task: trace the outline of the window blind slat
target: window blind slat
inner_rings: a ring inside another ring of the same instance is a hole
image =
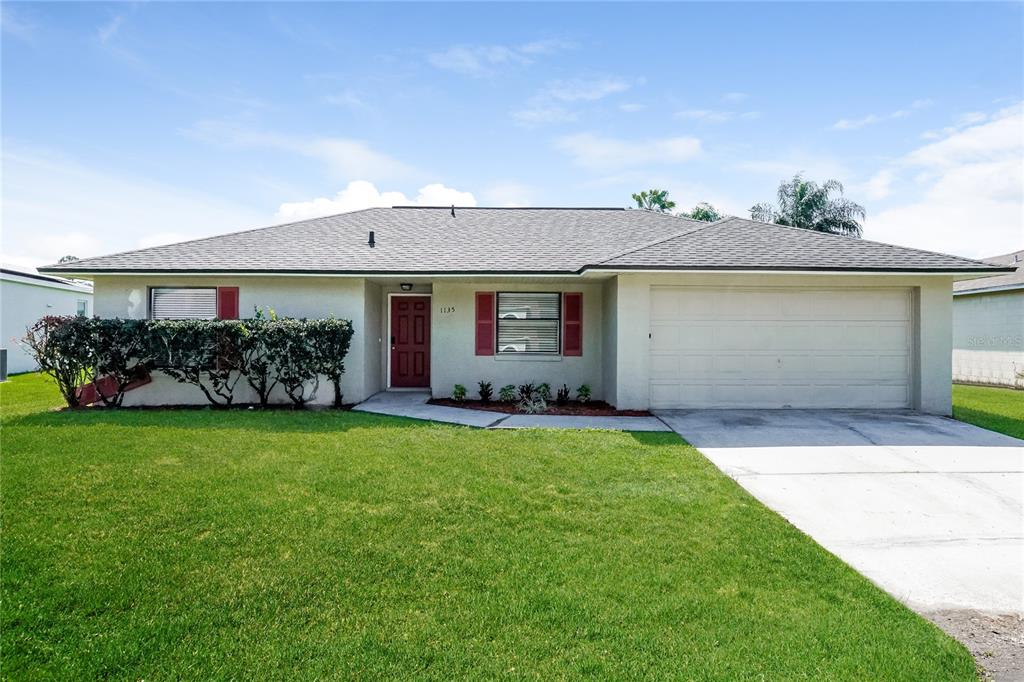
[[[501,292],[498,298],[498,319],[558,319],[560,306],[560,295],[556,293],[508,292]]]
[[[559,353],[560,333],[561,295],[557,293],[517,292],[499,292],[497,299],[497,349],[499,353]]]
[[[217,319],[217,294],[215,288],[154,288],[151,292],[151,319]]]

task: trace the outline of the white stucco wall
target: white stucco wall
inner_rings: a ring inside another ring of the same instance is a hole
[[[602,283],[602,386],[606,401],[613,394],[617,383],[617,340],[618,328],[617,324],[618,316],[618,279],[613,277]]]
[[[432,313],[431,370],[432,393],[437,397],[449,397],[455,383],[464,384],[470,397],[475,397],[478,381],[491,381],[496,395],[502,385],[530,382],[551,384],[553,392],[564,383],[571,389],[573,397],[580,384],[590,384],[594,399],[603,399],[602,330],[602,287],[600,282],[580,281],[561,283],[539,281],[533,284],[489,281],[459,282],[435,280],[433,284]],[[475,293],[479,291],[520,291],[583,292],[583,351],[580,357],[512,355],[475,356]],[[454,309],[451,313],[442,310]]]
[[[912,382],[914,408],[925,412],[947,415],[951,413],[952,278],[943,276],[811,275],[788,275],[721,273],[700,274],[623,273],[617,277],[617,318],[613,323],[617,338],[617,348],[607,354],[607,360],[617,363],[615,388],[609,387],[607,399],[621,409],[645,409],[649,407],[649,372],[650,290],[652,285],[702,286],[847,288],[852,287],[910,287],[914,293],[915,338],[913,351],[915,355]]]
[[[46,315],[76,315],[79,300],[87,300],[87,315],[92,315],[93,296],[90,292],[56,284],[50,284],[40,280],[36,283],[27,278],[5,275],[0,281],[0,346],[7,351],[8,374],[33,371],[38,368],[34,360],[22,347],[19,342],[29,327]]]
[[[101,317],[116,317],[144,319],[148,316],[148,292],[150,287],[201,286],[237,286],[239,290],[239,309],[241,317],[250,317],[256,308],[272,308],[279,316],[316,318],[331,316],[352,320],[354,333],[342,383],[345,402],[360,402],[380,387],[367,372],[367,343],[373,344],[377,335],[367,333],[366,282],[360,278],[234,276],[230,277],[120,276],[97,276],[94,282],[94,298],[95,314]],[[206,399],[197,388],[179,384],[164,376],[156,375],[152,383],[132,391],[125,395],[125,405],[190,404],[207,404]],[[333,394],[329,381],[322,381],[315,403],[323,404],[332,402]],[[256,398],[243,380],[238,384],[235,402],[251,402]],[[278,396],[279,402],[286,402],[288,398],[282,394]],[[378,356],[376,347],[371,347],[372,354]],[[372,358],[368,367],[374,367]]]
[[[959,382],[1024,387],[1024,365],[1024,290],[1009,291],[958,295],[953,298],[953,380]]]

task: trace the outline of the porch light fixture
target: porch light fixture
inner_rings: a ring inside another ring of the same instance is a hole
[[[407,292],[412,290],[413,286],[413,284],[409,283],[401,283],[400,286],[401,290]]]

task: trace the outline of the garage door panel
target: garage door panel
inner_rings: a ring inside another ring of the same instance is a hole
[[[905,407],[910,405],[911,343],[911,298],[907,289],[712,289],[694,287],[651,288],[652,318],[650,397],[653,408],[686,407]]]

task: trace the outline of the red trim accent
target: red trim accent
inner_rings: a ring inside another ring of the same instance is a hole
[[[567,356],[581,356],[583,341],[582,330],[583,312],[582,293],[576,292],[568,292],[563,294],[563,346],[562,355]]]
[[[109,397],[116,393],[117,385],[115,379],[110,376],[104,376],[91,383],[80,386],[76,389],[76,394],[80,405],[89,405],[94,403],[101,402],[101,394]],[[125,392],[129,391],[152,382],[152,379],[148,372],[129,383],[125,388]]]
[[[495,292],[476,292],[475,352],[476,356],[493,356],[495,345],[494,337],[495,327]]]
[[[239,287],[217,287],[217,305],[218,319],[227,320],[239,319]]]
[[[391,300],[391,374],[390,378],[392,387],[430,387],[430,340],[431,318],[431,296],[393,296]]]

